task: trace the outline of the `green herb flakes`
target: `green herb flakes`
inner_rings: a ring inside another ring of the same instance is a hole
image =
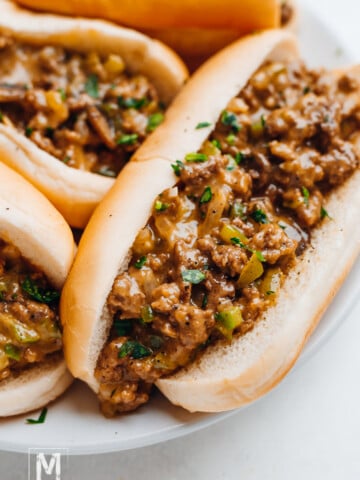
[[[265,224],[269,223],[269,221],[265,212],[261,209],[255,209],[250,215],[252,219],[256,222],[261,224]]]
[[[147,99],[145,98],[139,98],[141,99],[133,98],[125,98],[121,96],[117,97],[117,102],[120,107],[130,109],[130,108],[138,110],[147,104]]]
[[[320,215],[321,219],[327,218],[331,219],[331,217],[326,209],[322,206],[321,209]]]
[[[212,125],[212,123],[208,122],[201,122],[197,124],[196,129],[201,129],[206,128]]]
[[[154,131],[164,120],[164,114],[160,112],[159,112],[151,115],[150,116],[148,119],[147,131],[150,132]]]
[[[41,288],[28,276],[21,285],[22,289],[33,299],[39,302],[48,304],[53,302],[59,299],[60,295],[59,291],[51,290],[46,290]]]
[[[179,177],[181,173],[181,171],[184,166],[183,162],[179,161],[181,160],[175,160],[177,161],[173,164],[171,164],[171,166],[175,174],[175,175]]]
[[[304,186],[301,189],[304,201],[304,203],[307,207],[309,206],[309,202],[310,194],[308,189]]]
[[[89,75],[85,83],[85,90],[90,97],[94,98],[99,98],[99,96],[98,77],[94,74],[90,74],[92,75]]]
[[[151,349],[136,341],[130,340],[123,344],[120,348],[118,352],[118,358],[122,358],[129,357],[135,359],[140,359],[145,358],[151,355],[152,353]]]
[[[123,135],[118,139],[116,143],[119,145],[132,145],[136,143],[138,139],[138,134],[134,133],[135,134],[127,134]]]
[[[45,422],[48,410],[46,407],[42,409],[38,419],[32,419],[30,418],[26,419],[26,423],[29,424],[42,424]]]
[[[144,266],[147,260],[147,257],[145,256],[140,257],[134,264],[135,268],[140,269]]]
[[[222,113],[221,118],[221,122],[223,125],[231,127],[234,132],[238,133],[242,127],[238,124],[236,115],[225,110]]]
[[[159,200],[156,200],[154,205],[155,211],[160,212],[167,210],[169,208],[169,204],[163,202]]]
[[[130,319],[120,319],[118,318],[114,320],[114,322],[113,326],[117,335],[121,337],[122,336],[126,336],[130,334],[133,328],[133,321]]]
[[[30,137],[33,131],[33,128],[29,127],[26,127],[25,129],[25,133],[26,137]]]
[[[204,273],[199,270],[184,270],[182,273],[182,278],[184,282],[188,282],[195,285],[200,284],[206,277]]]
[[[185,156],[185,160],[190,163],[202,163],[207,161],[208,160],[208,156],[206,154],[200,153],[189,153]]]
[[[211,188],[208,186],[204,189],[204,191],[200,199],[200,204],[208,203],[212,198],[213,195],[212,192]]]

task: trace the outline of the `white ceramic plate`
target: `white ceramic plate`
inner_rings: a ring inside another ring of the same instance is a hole
[[[78,454],[101,453],[124,450],[149,445],[190,433],[216,422],[234,412],[229,412],[222,414],[192,414],[171,405],[158,393],[149,404],[135,413],[111,420],[104,419],[98,411],[97,400],[85,385],[76,382],[61,399],[50,406],[46,422],[39,425],[29,425],[24,422],[27,417],[36,417],[38,413],[0,421],[0,450],[27,452],[29,448],[53,447],[58,448],[68,448],[70,454]],[[303,11],[300,17],[299,30],[303,56],[311,66],[324,65],[330,68],[351,63],[351,59],[339,42],[320,20],[308,11]],[[360,291],[360,261],[358,261],[343,287],[306,346],[294,370],[306,361],[311,355],[317,351],[345,320]]]

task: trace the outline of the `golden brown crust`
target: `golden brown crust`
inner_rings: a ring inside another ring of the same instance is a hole
[[[175,28],[150,29],[146,28],[141,30],[146,34],[163,42],[179,54],[184,60],[191,71],[194,71],[210,57],[228,45],[234,42],[249,32],[240,27],[236,29],[206,28],[195,27],[189,28],[179,27]],[[296,32],[298,20],[298,10],[293,1],[289,2],[292,6],[293,12],[291,19],[284,27],[289,31]],[[252,30],[261,30],[260,26]]]
[[[9,34],[18,40],[37,45],[50,44],[80,51],[101,51],[102,54],[117,53],[122,56],[130,72],[143,74],[150,78],[158,90],[162,100],[169,103],[187,79],[187,70],[178,57],[166,46],[135,31],[115,26],[105,22],[78,18],[74,19],[51,15],[35,14],[17,7],[7,1],[3,0],[1,4],[0,31]],[[73,169],[61,163],[54,157],[40,149],[33,143],[11,127],[0,125],[0,160],[21,173],[50,199],[72,226],[79,227],[85,226],[93,210],[114,182],[112,178],[106,178],[96,174]]]
[[[25,258],[42,271],[56,288],[61,288],[64,283],[74,257],[75,247],[71,230],[65,221],[45,197],[24,179],[6,166],[0,163],[0,238],[16,246]],[[61,355],[32,368],[15,378],[0,383],[0,416],[14,415],[38,408],[46,404],[62,393],[72,381]]]
[[[135,6],[133,0],[124,0],[120,2],[115,0],[68,0],[60,2],[54,2],[50,0],[16,0],[20,4],[35,9],[45,11],[52,11],[72,15],[83,15],[91,17],[103,18],[136,28],[148,28],[150,24],[152,28],[194,27],[205,28],[227,28],[245,32],[249,32],[256,29],[273,28],[279,26],[280,20],[279,0],[243,0],[239,1],[227,0],[220,2],[213,0],[200,1],[192,0],[184,0],[180,2],[170,2],[166,0],[147,0],[137,1]]]

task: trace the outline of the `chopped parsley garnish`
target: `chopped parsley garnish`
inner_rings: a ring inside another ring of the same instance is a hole
[[[67,155],[63,158],[62,162],[63,160],[63,163],[68,163],[71,159],[72,158],[68,155]]]
[[[245,155],[241,152],[237,152],[235,156],[235,160],[238,165],[242,162],[244,161],[245,157]]]
[[[250,215],[252,219],[258,223],[262,224],[266,224],[270,222],[269,221],[265,212],[261,209],[255,209]]]
[[[98,174],[108,177],[114,178],[117,176],[116,172],[107,166],[106,165],[102,165],[97,171]]]
[[[323,219],[327,217],[327,218],[331,219],[331,218],[327,210],[322,206],[321,209],[320,215],[321,219]]]
[[[181,171],[184,166],[183,162],[179,161],[181,160],[175,160],[177,161],[173,164],[171,164],[171,166],[176,176],[180,176],[181,172]]]
[[[0,110],[0,122],[4,121],[3,120],[3,114]]]
[[[200,153],[189,153],[185,156],[185,160],[190,163],[202,163],[207,161],[208,160],[208,156],[206,154]]]
[[[118,319],[118,318],[114,320],[114,327],[115,331],[118,336],[126,336],[130,334],[133,328],[133,321],[130,319]]]
[[[145,98],[135,99],[137,98],[125,98],[121,96],[120,95],[117,99],[118,105],[121,107],[131,109],[129,108],[137,109],[137,110],[143,107],[147,103],[147,99]]]
[[[206,277],[204,273],[199,270],[184,270],[182,273],[182,278],[184,282],[188,282],[196,285],[202,282]]]
[[[94,98],[98,98],[99,96],[98,78],[96,74],[93,74],[89,75],[85,83],[85,90],[90,97]]]
[[[64,103],[65,101],[67,97],[66,98],[66,93],[64,89],[63,88],[59,88],[58,91],[60,94],[61,99]]]
[[[311,90],[309,86],[305,86],[307,87],[304,87],[303,92],[304,95],[308,94]]]
[[[38,419],[32,419],[30,418],[26,419],[26,423],[29,424],[40,424],[44,423],[47,415],[48,410],[46,407],[42,409]]]
[[[235,237],[234,237],[230,239],[232,243],[256,255],[259,261],[263,262],[267,261],[266,260],[262,252],[260,251],[251,249],[249,246],[242,242],[239,238]]]
[[[201,122],[197,124],[196,129],[199,129],[206,128],[212,125],[212,123],[210,122]]]
[[[25,133],[26,137],[30,137],[33,131],[33,128],[29,127],[26,127],[25,129]]]
[[[264,129],[266,126],[266,120],[264,115],[261,115],[260,122],[261,120],[261,125]]]
[[[14,345],[10,344],[6,344],[4,347],[4,351],[7,356],[8,357],[14,360],[19,361],[21,356],[20,350]]]
[[[165,211],[169,206],[170,205],[159,200],[156,200],[154,206],[155,210],[159,212]]]
[[[269,296],[275,294],[275,292],[271,290],[270,290],[266,292],[266,295]]]
[[[265,262],[266,260],[262,252],[257,250],[252,252],[255,253],[257,257],[260,262]]]
[[[231,134],[226,137],[227,144],[228,143],[230,145],[234,145],[234,144],[236,140],[236,136],[233,134]]]
[[[307,206],[309,206],[309,202],[310,194],[308,189],[304,186],[301,189],[304,201],[304,204]]]
[[[116,143],[119,145],[132,145],[136,143],[138,139],[138,134],[134,133],[135,134],[126,134],[122,136],[118,139]]]
[[[147,260],[147,257],[145,256],[140,257],[134,264],[135,268],[140,269],[144,266]]]
[[[22,289],[33,299],[39,302],[48,304],[53,302],[59,299],[60,295],[59,291],[51,290],[46,290],[41,288],[28,276],[21,285]]]
[[[118,358],[122,358],[129,357],[135,359],[139,359],[147,357],[152,354],[152,350],[137,341],[129,340],[123,344],[120,348],[118,352]]]
[[[164,119],[164,114],[160,112],[150,115],[150,116],[148,119],[147,131],[150,132],[154,131],[163,121]]]
[[[48,137],[52,138],[55,130],[53,129],[55,128],[50,127],[46,127],[45,132]]]
[[[221,121],[223,125],[231,127],[235,133],[238,133],[242,127],[238,124],[236,115],[225,110],[222,113],[221,117]]]
[[[204,309],[207,307],[208,302],[208,298],[207,294],[204,294],[202,299],[202,303],[201,308]]]
[[[214,138],[211,142],[214,146],[220,150],[221,150],[221,144],[219,140],[215,139]]]
[[[212,198],[212,191],[210,187],[208,185],[204,190],[204,191],[200,199],[200,204],[208,203]]]

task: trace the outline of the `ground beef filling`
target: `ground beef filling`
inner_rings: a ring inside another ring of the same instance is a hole
[[[57,291],[53,290],[43,274],[35,269],[26,261],[22,257],[17,248],[0,240],[0,380],[4,380],[11,375],[15,375],[25,368],[42,361],[48,356],[61,351],[62,343],[57,306],[59,295]]]
[[[210,343],[221,340],[229,342],[234,335],[242,335],[251,329],[266,309],[274,303],[287,271],[308,245],[312,229],[322,221],[331,221],[331,213],[324,208],[324,199],[330,190],[343,183],[359,165],[359,156],[354,145],[359,142],[360,108],[357,79],[348,74],[336,79],[326,72],[307,70],[301,62],[288,64],[266,63],[252,77],[240,94],[229,102],[210,137],[199,152],[191,153],[171,166],[179,178],[177,186],[163,192],[155,201],[151,218],[135,239],[129,269],[115,279],[107,304],[114,321],[110,336],[98,360],[96,376],[100,384],[100,398],[104,414],[108,416],[134,409],[148,400],[151,386],[158,378],[169,374],[193,360]]]
[[[155,87],[143,75],[129,75],[123,60],[119,55],[111,54],[104,57],[94,52],[81,54],[60,47],[50,46],[39,47],[22,44],[8,37],[0,37],[0,121],[7,125],[12,125],[35,143],[39,147],[69,166],[108,176],[115,177],[133,153],[143,141],[163,120],[163,109]]]

